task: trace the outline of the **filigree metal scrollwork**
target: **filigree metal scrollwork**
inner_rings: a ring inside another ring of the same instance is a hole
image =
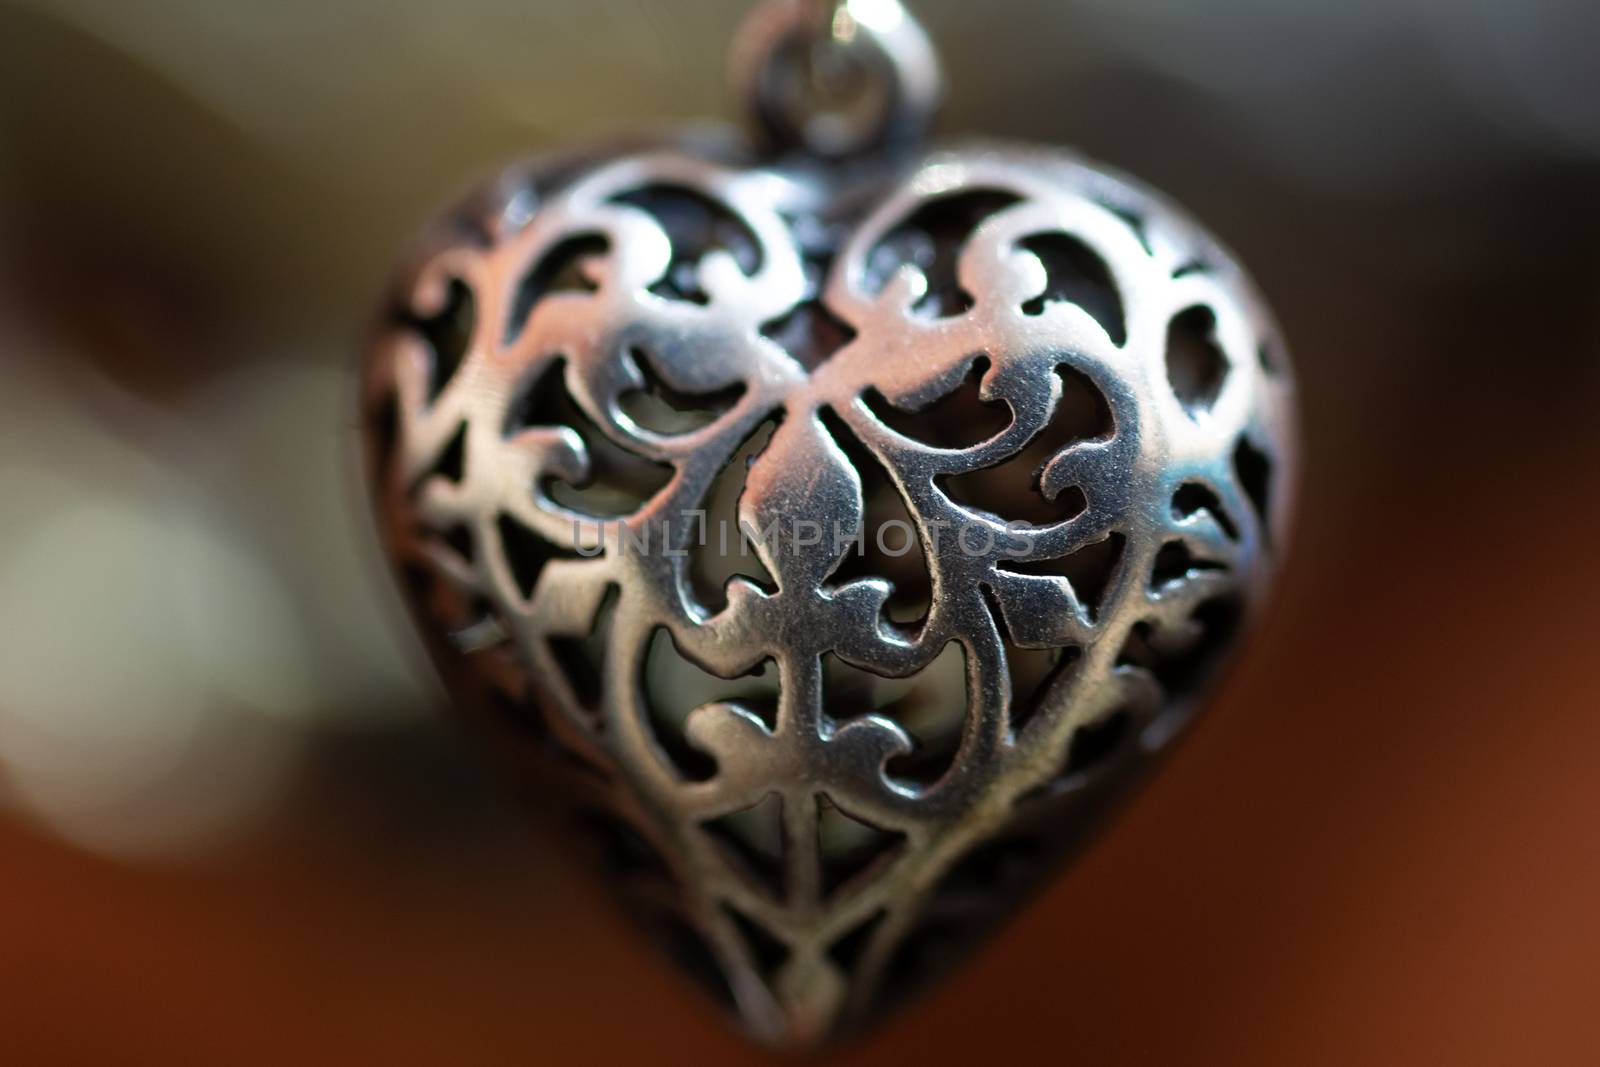
[[[978,924],[1083,831],[1108,798],[1174,737],[1236,623],[1254,609],[1283,530],[1291,390],[1276,329],[1232,259],[1167,203],[1068,154],[978,145],[891,171],[744,169],[701,151],[671,148],[515,172],[430,237],[370,349],[366,382],[386,539],[456,673],[521,737],[584,824],[600,833],[637,910],[704,969],[754,1032],[777,1043],[811,1042],[863,1019],[936,961],[938,935]],[[728,545],[719,517],[780,536]],[[888,513],[900,516],[894,553],[876,537]]]

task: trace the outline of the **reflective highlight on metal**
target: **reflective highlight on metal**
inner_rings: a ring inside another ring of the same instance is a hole
[[[895,0],[770,0],[755,7],[740,28],[731,52],[730,79],[767,143],[780,149],[798,148],[824,159],[914,145],[924,135],[942,96],[942,76],[937,54],[922,26]]]
[[[453,687],[527,775],[549,785],[638,917],[765,1042],[808,1046],[868,1022],[958,954],[1053,867],[1180,731],[1262,595],[1284,537],[1292,471],[1291,385],[1283,346],[1264,306],[1229,255],[1169,203],[1065,151],[983,144],[835,166],[804,159],[762,163],[738,147],[681,142],[532,163],[492,182],[427,236],[367,352],[364,392],[383,534]],[[747,555],[717,533],[735,523],[768,532]]]

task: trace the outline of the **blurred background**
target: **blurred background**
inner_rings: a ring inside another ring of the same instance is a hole
[[[396,251],[435,206],[484,169],[562,139],[728,111],[722,57],[742,0],[340,0],[0,0],[0,1045],[15,1064],[760,1062],[607,914],[607,903],[524,823],[438,713],[444,701],[378,564],[355,459],[354,360],[362,326]],[[1600,483],[1600,6],[1581,0],[915,0],[946,58],[952,90],[943,128],[1071,143],[1170,192],[1236,248],[1279,313],[1300,372],[1306,456],[1297,538],[1279,606],[1250,656],[1182,751],[1094,849],[964,972],[833,1063],[941,1063],[1049,1058],[1094,1063],[1593,1063],[1600,1059],[1600,672],[1595,653]]]

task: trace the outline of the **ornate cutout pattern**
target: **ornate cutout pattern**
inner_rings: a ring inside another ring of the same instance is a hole
[[[544,774],[579,768],[561,787],[648,919],[760,1037],[786,1044],[816,1042],[866,1018],[930,969],[1068,847],[1186,720],[1238,617],[1258,602],[1286,509],[1291,387],[1281,341],[1249,283],[1222,250],[1166,203],[1067,155],[990,148],[932,156],[905,172],[833,178],[735,167],[677,149],[617,158],[535,182],[508,180],[423,247],[368,355],[366,382],[379,503],[392,556],[414,582],[456,684],[540,718]],[[731,520],[777,539],[728,537]],[[800,535],[796,521],[820,523],[820,539]]]

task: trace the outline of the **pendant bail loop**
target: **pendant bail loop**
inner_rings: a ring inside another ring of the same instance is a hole
[[[937,54],[925,30],[898,0],[762,0],[741,23],[731,52],[731,78],[765,143],[777,152],[800,150],[829,160],[915,145],[924,136],[942,97],[943,77]]]

